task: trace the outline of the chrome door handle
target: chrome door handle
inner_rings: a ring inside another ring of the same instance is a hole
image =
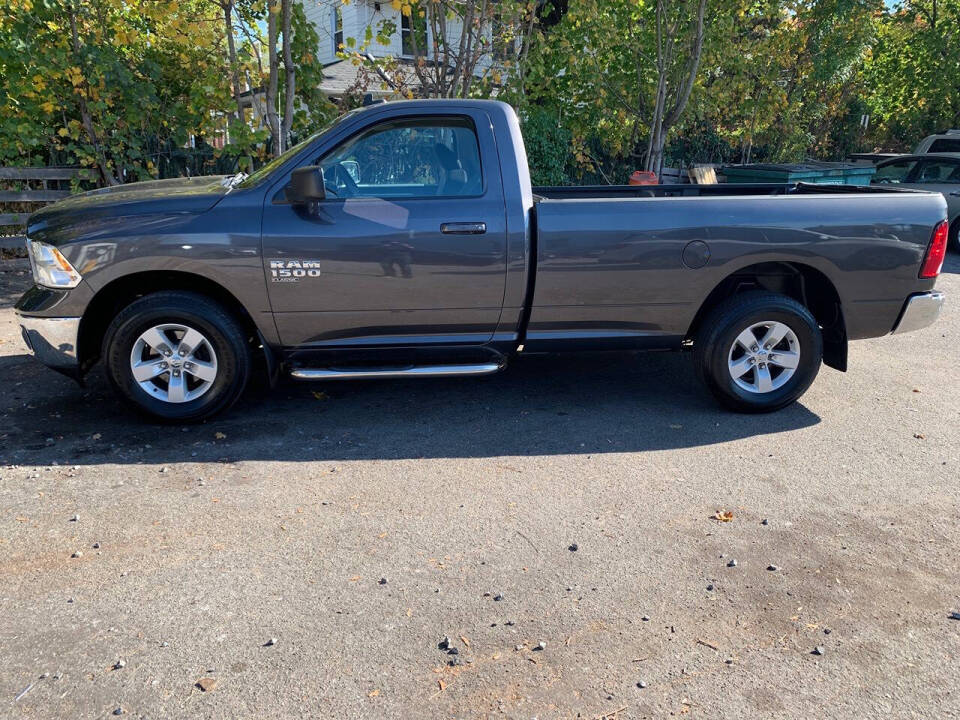
[[[482,234],[486,233],[486,224],[483,222],[454,222],[452,223],[442,223],[440,227],[441,232],[445,234],[467,234],[471,235]]]

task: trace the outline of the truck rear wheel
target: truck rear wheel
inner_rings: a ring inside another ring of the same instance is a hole
[[[242,327],[223,306],[207,297],[190,292],[171,291],[152,294],[134,301],[116,316],[105,333],[103,353],[108,380],[122,398],[140,411],[162,421],[177,422],[193,422],[208,418],[232,405],[244,390],[250,373],[251,355]]]
[[[769,412],[785,407],[801,397],[816,378],[822,359],[823,343],[819,326],[807,308],[788,296],[762,291],[752,291],[731,297],[712,310],[704,320],[694,342],[695,366],[702,379],[721,404],[735,411],[752,413]]]

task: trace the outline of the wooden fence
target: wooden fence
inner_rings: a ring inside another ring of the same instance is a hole
[[[7,235],[7,230],[24,226],[30,214],[41,206],[65,198],[71,194],[69,189],[62,189],[62,185],[75,179],[94,180],[96,175],[90,170],[70,168],[0,167],[0,235],[5,236],[0,238],[4,247],[10,247],[23,243],[23,238],[16,235]],[[9,205],[19,206],[17,211],[9,211]],[[30,206],[28,210],[18,209],[23,205]],[[13,186],[19,189],[4,189]]]

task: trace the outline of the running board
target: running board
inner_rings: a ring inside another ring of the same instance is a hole
[[[430,365],[399,368],[355,369],[339,369],[325,368],[321,369],[305,368],[295,368],[290,373],[293,378],[303,380],[372,379],[418,377],[482,376],[495,373],[503,369],[504,365],[496,363],[483,363],[485,364]]]

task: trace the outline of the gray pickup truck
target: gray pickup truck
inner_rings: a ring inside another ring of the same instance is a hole
[[[758,412],[780,409],[804,394],[822,363],[845,371],[848,340],[914,330],[935,321],[944,298],[933,288],[946,251],[946,207],[942,195],[874,187],[754,185],[532,188],[518,118],[508,105],[491,101],[440,100],[388,103],[353,111],[249,176],[165,180],[106,188],[71,197],[31,216],[27,244],[36,284],[16,304],[25,342],[42,362],[79,380],[101,358],[110,382],[124,399],[151,416],[170,421],[197,421],[224,410],[238,398],[256,367],[274,379],[283,371],[302,380],[486,375],[503,369],[511,357],[531,353],[601,350],[692,350],[696,369],[719,402],[737,411]]]

